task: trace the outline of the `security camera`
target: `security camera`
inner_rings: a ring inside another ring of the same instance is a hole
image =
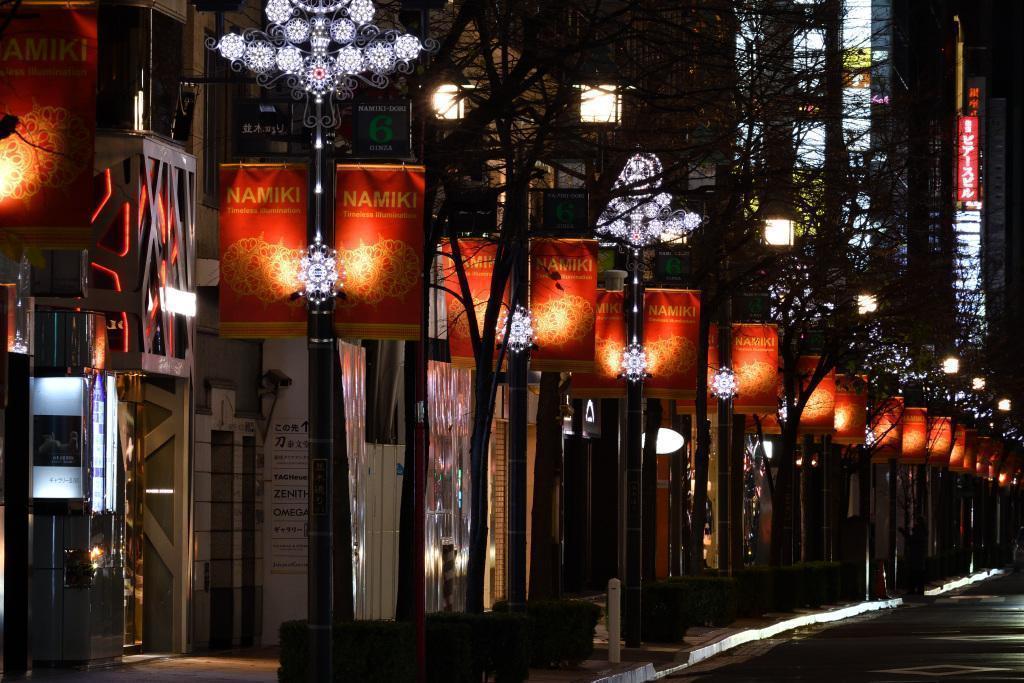
[[[292,383],[292,379],[279,369],[271,369],[266,371],[261,378],[262,383],[271,387],[277,388],[290,386]]]

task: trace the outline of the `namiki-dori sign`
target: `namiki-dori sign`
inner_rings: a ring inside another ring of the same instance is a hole
[[[980,202],[979,181],[979,118],[975,116],[960,116],[958,122],[957,167],[957,202],[974,203]]]

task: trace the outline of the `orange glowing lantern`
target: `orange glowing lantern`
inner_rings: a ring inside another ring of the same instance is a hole
[[[914,407],[906,407],[901,420],[903,425],[900,464],[922,464],[926,462],[927,450],[928,421],[926,408]]]

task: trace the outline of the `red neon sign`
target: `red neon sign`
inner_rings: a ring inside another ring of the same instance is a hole
[[[957,201],[964,202],[976,202],[980,201],[979,186],[978,116],[960,116],[958,124],[957,168]]]

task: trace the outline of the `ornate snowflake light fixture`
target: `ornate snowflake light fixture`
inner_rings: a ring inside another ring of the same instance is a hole
[[[326,245],[318,238],[308,249],[306,255],[302,257],[299,274],[299,279],[304,285],[303,294],[311,304],[318,306],[334,298],[337,292],[337,285],[340,279],[336,251]]]
[[[282,80],[297,101],[310,95],[316,102],[351,98],[360,83],[379,89],[387,87],[392,73],[408,74],[413,71],[413,63],[422,53],[437,50],[437,42],[432,39],[421,42],[417,36],[392,29],[382,29],[373,23],[377,9],[371,0],[269,0],[264,10],[269,23],[266,30],[247,29],[240,33],[228,33],[219,39],[209,38],[206,45],[229,60],[234,71],[250,70],[262,86],[271,86]]]
[[[669,193],[660,191],[662,168],[661,162],[656,155],[638,153],[629,159],[613,186],[613,190],[624,190],[630,193],[611,200],[599,219],[595,232],[600,235],[635,248],[643,247],[659,241],[674,241],[688,235],[702,223],[703,217],[699,214],[684,210],[673,210],[671,206],[673,198]]]
[[[521,305],[516,305],[510,322],[506,313],[499,325],[497,331],[500,340],[508,329],[507,345],[508,349],[511,353],[522,353],[534,347],[534,331],[530,312]]]
[[[735,397],[738,393],[738,383],[736,375],[730,368],[723,366],[718,369],[713,375],[711,383],[711,391],[714,396],[721,400],[729,400]]]
[[[620,376],[625,378],[628,382],[638,382],[642,381],[650,376],[648,372],[648,361],[645,349],[640,343],[634,341],[626,346],[623,351],[621,362],[621,372]]]

